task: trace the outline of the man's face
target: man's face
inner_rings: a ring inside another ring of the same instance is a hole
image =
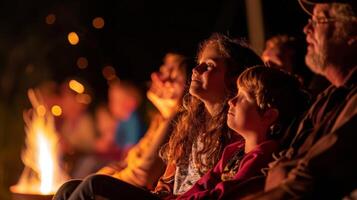
[[[304,32],[306,35],[306,40],[308,45],[307,49],[307,53],[305,59],[306,63],[313,72],[324,75],[325,69],[330,65],[335,64],[337,60],[341,58],[341,51],[342,53],[347,40],[347,36],[342,34],[340,30],[342,21],[335,17],[331,4],[317,4],[314,8],[313,15],[308,23],[304,28]]]

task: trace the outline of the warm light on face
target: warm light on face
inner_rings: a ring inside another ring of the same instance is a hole
[[[70,32],[68,35],[68,40],[71,45],[77,45],[79,42],[79,35],[78,37],[77,33],[73,32]]]
[[[83,85],[79,82],[75,80],[71,80],[69,83],[69,88],[78,93],[81,94],[83,93],[85,89]]]
[[[77,64],[78,68],[83,69],[87,68],[88,66],[88,60],[84,57],[79,57],[77,60]]]
[[[60,116],[62,113],[62,108],[60,106],[56,105],[54,105],[53,107],[52,105],[51,111],[54,116]]]
[[[92,24],[94,28],[98,29],[102,29],[104,27],[105,23],[104,19],[101,17],[97,17],[93,19]]]
[[[46,24],[50,25],[54,24],[56,20],[56,16],[54,14],[51,14],[47,15],[45,19],[46,23]]]

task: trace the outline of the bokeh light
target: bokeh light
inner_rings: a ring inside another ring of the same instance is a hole
[[[52,114],[55,116],[60,116],[62,113],[62,108],[61,107],[57,105],[53,105],[51,109]]]
[[[104,27],[105,23],[104,19],[101,17],[97,17],[93,19],[92,24],[94,28],[98,29],[102,29]]]
[[[54,24],[56,20],[56,16],[54,14],[51,14],[47,15],[45,19],[46,23],[46,24],[50,25]]]
[[[68,40],[71,45],[77,45],[79,42],[79,38],[78,34],[74,32],[70,32],[68,35]]]
[[[70,82],[69,80],[69,88],[78,93],[81,94],[83,93],[85,89],[83,85],[79,82],[75,80],[71,80]]]
[[[88,62],[87,58],[83,57],[79,57],[77,60],[77,64],[78,68],[83,69],[87,68],[88,66]]]

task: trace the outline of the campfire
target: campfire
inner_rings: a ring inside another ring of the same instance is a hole
[[[60,168],[60,159],[58,137],[55,128],[54,117],[47,109],[40,99],[41,95],[37,92],[33,90],[29,90],[28,95],[31,103],[34,109],[30,112],[24,112],[24,119],[26,127],[26,147],[22,153],[21,157],[25,166],[18,183],[10,188],[13,194],[16,195],[15,199],[26,199],[19,196],[36,196],[38,197],[33,199],[44,199],[40,196],[52,196],[56,191],[68,178],[67,174]]]

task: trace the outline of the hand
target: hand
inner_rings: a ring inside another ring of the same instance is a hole
[[[164,118],[169,118],[173,116],[177,112],[180,101],[183,94],[184,87],[184,83],[183,79],[179,79],[177,78],[173,80],[168,77],[163,77],[159,72],[154,72],[151,76],[152,82],[151,86],[147,94],[148,99],[153,103],[160,112]]]
[[[114,163],[113,163],[100,169],[100,170],[95,173],[97,174],[101,174],[105,175],[112,176],[116,173],[119,172],[124,169],[127,165],[127,163],[123,161],[120,162]]]

